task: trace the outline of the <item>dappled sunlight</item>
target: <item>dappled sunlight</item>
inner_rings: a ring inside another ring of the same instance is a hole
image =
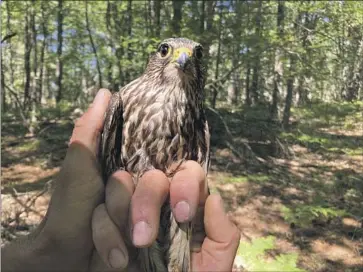
[[[327,259],[333,261],[339,261],[343,263],[348,266],[352,266],[354,265],[361,264],[363,260],[363,257],[358,257],[354,249],[351,249],[345,246],[336,245],[317,239],[311,243],[312,248],[315,253],[317,253]]]
[[[343,224],[350,227],[354,227],[358,229],[358,228],[362,227],[363,223],[358,221],[358,220],[351,218],[343,218],[342,221]]]
[[[1,76],[1,94],[2,126],[1,135],[2,243],[8,242],[31,231],[41,220],[47,208],[54,181],[64,160],[75,121],[84,114],[100,87],[116,92],[144,73],[150,54],[162,61],[157,65],[159,73],[149,68],[145,78],[168,85],[164,72],[173,54],[162,56],[160,42],[166,38],[183,37],[197,41],[203,46],[203,54],[192,53],[191,61],[197,60],[195,67],[205,66],[208,75],[204,79],[196,69],[198,93],[190,92],[171,100],[168,95],[161,99],[150,96],[148,103],[165,99],[175,109],[184,104],[184,109],[168,112],[164,129],[165,139],[177,139],[169,120],[182,120],[178,126],[193,141],[201,142],[193,133],[205,120],[198,107],[203,105],[210,132],[210,165],[208,177],[211,192],[220,194],[231,217],[241,231],[241,241],[234,268],[236,272],[257,271],[361,272],[363,268],[363,92],[362,84],[363,58],[363,5],[359,1],[88,1],[3,1]],[[116,117],[127,116],[118,110],[124,110],[138,99],[122,99],[122,107],[116,107]],[[138,114],[131,116],[136,126],[124,126],[132,131],[144,126]],[[178,112],[186,112],[195,122],[184,122]],[[207,150],[188,150],[187,154],[196,157]],[[111,144],[111,150],[126,133],[117,133],[116,142]],[[184,143],[187,150],[195,144]],[[136,88],[143,88],[150,85],[141,84]],[[171,43],[167,47],[177,52]],[[150,131],[148,138],[156,134]]]
[[[288,268],[298,267],[310,271],[337,271],[345,267],[363,267],[362,252],[363,237],[361,216],[363,181],[363,160],[362,156],[333,152],[327,153],[314,151],[307,145],[295,143],[290,146],[293,151],[293,157],[270,157],[265,164],[257,167],[242,160],[228,148],[213,147],[211,169],[208,178],[212,193],[220,193],[225,202],[225,207],[241,231],[241,240],[243,247],[255,251],[257,255],[237,255],[236,260],[236,267],[247,267],[249,258],[254,260],[263,267],[283,267],[283,263],[289,262]],[[2,192],[3,208],[2,225],[6,228],[2,235],[3,240],[11,240],[17,235],[28,232],[40,222],[44,215],[49,201],[51,184],[59,169],[67,147],[65,143],[70,137],[72,126],[68,123],[64,128],[61,121],[47,129],[40,138],[20,139],[15,135],[7,134],[2,143],[2,154],[6,155],[2,169]],[[255,145],[259,152],[266,152],[270,149],[260,150],[261,146]],[[270,236],[272,240],[257,240]],[[341,150],[343,145],[336,148]]]
[[[49,179],[53,176],[59,171],[59,166],[51,169],[45,169],[41,167],[32,165],[21,164],[17,164],[12,166],[2,169],[2,188],[6,188],[15,186],[19,184],[33,184],[43,179]]]
[[[297,134],[292,130],[289,134],[293,156],[289,158],[279,157],[270,158],[272,163],[265,174],[252,171],[241,162],[237,163],[233,158],[233,154],[224,149],[219,149],[215,152],[223,164],[216,164],[211,175],[211,186],[222,195],[227,205],[227,209],[232,212],[234,219],[241,231],[242,235],[241,241],[253,244],[255,240],[269,235],[275,238],[274,246],[263,255],[265,261],[276,259],[275,251],[287,253],[297,252],[299,266],[312,271],[343,271],[345,266],[351,268],[355,271],[360,271],[359,267],[363,267],[362,249],[363,239],[362,225],[363,189],[363,157],[359,153],[363,139],[359,125],[349,128],[343,128],[345,119],[349,119],[349,114],[354,114],[354,108],[349,112],[331,110],[331,113],[338,112],[342,117],[326,117],[335,121],[334,126],[327,126],[324,122],[320,122],[322,117],[310,118],[315,115],[310,111],[311,115],[307,120],[303,114],[299,117],[307,136],[301,138],[297,129]],[[246,266],[246,255],[242,255],[236,258],[236,263]],[[313,127],[316,131],[312,132],[312,136],[308,136],[308,125],[311,121],[316,123]],[[320,138],[314,138],[317,132],[322,133]]]

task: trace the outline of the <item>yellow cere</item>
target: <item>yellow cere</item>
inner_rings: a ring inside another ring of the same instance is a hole
[[[187,54],[190,58],[192,55],[192,50],[188,48],[182,47],[183,48],[179,48],[174,51],[173,57],[174,61],[175,59],[176,61],[183,52]]]

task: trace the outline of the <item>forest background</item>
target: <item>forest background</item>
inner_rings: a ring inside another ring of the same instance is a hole
[[[27,233],[38,224],[47,208],[53,181],[64,157],[74,122],[88,106],[99,88],[104,87],[115,91],[143,73],[149,55],[161,40],[173,36],[183,36],[202,43],[208,70],[205,102],[212,135],[212,165],[209,181],[213,190],[221,194],[241,231],[242,237],[234,267],[240,271],[363,271],[363,233],[362,229],[363,201],[363,2],[359,1],[162,1],[158,0],[136,1],[1,1],[1,101],[2,239],[3,244]]]

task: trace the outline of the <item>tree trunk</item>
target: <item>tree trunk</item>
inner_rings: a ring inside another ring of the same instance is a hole
[[[299,27],[295,29],[302,29],[298,31],[301,32],[301,37],[298,38],[302,40],[302,45],[304,52],[301,57],[301,63],[311,63],[310,57],[312,54],[311,44],[311,40],[308,35],[315,29],[317,22],[317,18],[320,17],[312,18],[309,16],[308,12],[299,12],[297,23],[298,21],[298,26],[302,24],[302,20],[304,19],[303,28]],[[303,105],[309,102],[309,90],[304,81],[312,79],[312,73],[310,68],[303,68],[303,70],[300,74],[299,78],[298,91],[298,100],[297,105]]]
[[[231,105],[236,105],[237,103],[237,99],[238,91],[237,91],[238,89],[234,78],[233,78],[227,88],[227,102]]]
[[[200,36],[203,35],[204,31],[205,17],[205,1],[207,0],[203,0],[199,2],[201,3],[200,23],[199,30],[199,34]]]
[[[282,56],[281,48],[279,43],[275,53],[275,57],[274,78],[273,83],[274,89],[273,87],[272,101],[270,113],[270,119],[278,119],[278,106],[280,95],[280,91],[282,83],[283,71],[283,64],[281,60]],[[279,0],[278,2],[277,21],[277,33],[281,44],[283,42],[284,34],[284,20],[285,14],[284,9],[285,9],[283,1]]]
[[[58,104],[61,100],[63,96],[62,89],[63,67],[62,53],[63,47],[63,0],[58,0],[57,15],[57,55],[56,76],[56,83],[57,89],[56,101]]]
[[[35,132],[36,122],[37,124],[36,113],[36,103],[37,101],[36,96],[38,91],[37,90],[38,87],[37,80],[38,61],[37,56],[37,36],[35,22],[35,4],[34,0],[32,1],[31,12],[31,32],[32,42],[33,54],[32,85],[30,97],[30,115],[29,128],[30,136],[33,136]]]
[[[117,64],[118,74],[117,87],[123,86],[125,81],[124,75],[122,67],[123,55],[123,48],[121,47],[117,47],[119,48],[115,48],[115,54],[117,58]],[[112,12],[113,18],[115,25],[115,33],[116,37],[120,37],[123,36],[123,32],[122,25],[123,25],[120,19],[119,12],[118,14],[117,2],[113,3],[113,8],[114,12]]]
[[[132,13],[132,0],[128,0],[127,11],[127,34],[129,38],[132,38],[132,24],[133,20]],[[127,55],[128,63],[132,63],[132,56],[131,45],[132,44],[128,43],[127,51]],[[131,81],[132,75],[133,77],[131,69],[127,69],[125,75],[125,79],[127,82]]]
[[[176,36],[180,36],[181,34],[181,30],[182,12],[182,8],[184,4],[184,0],[177,0],[179,1],[174,1],[172,2],[173,6],[173,22],[172,20],[173,34]]]
[[[216,1],[207,1],[206,4],[206,14],[205,18],[206,22],[206,28],[204,32],[203,30],[203,36],[204,36],[202,40],[205,54],[205,58],[208,59],[209,57],[209,51],[214,35],[213,30],[213,26],[215,11]],[[206,69],[207,67],[208,69],[208,63],[207,65]]]
[[[247,65],[246,74],[246,78],[245,85],[246,91],[245,104],[248,106],[252,105],[251,104],[250,86],[250,76],[251,72],[250,61],[248,61]]]
[[[90,27],[88,12],[88,0],[86,0],[85,5],[86,5],[85,12],[86,23],[86,27],[90,41],[93,53],[95,57],[96,61],[96,65],[98,76],[98,88],[102,88],[102,75],[99,60],[96,47],[93,39]]]
[[[260,62],[260,57],[259,55],[261,50],[260,46],[256,46],[256,48],[254,54],[254,59],[253,63],[254,63],[252,70],[252,78],[251,93],[252,99],[254,104],[257,104],[259,101],[259,82]],[[255,35],[257,39],[260,39],[262,14],[262,6],[263,2],[259,0],[258,5],[258,10],[256,16],[255,22],[256,24],[255,31]]]
[[[290,54],[290,64],[289,73],[287,81],[287,89],[283,114],[282,123],[283,129],[288,130],[289,128],[290,122],[289,124],[290,119],[291,107],[293,103],[294,91],[294,86],[296,70],[296,65],[297,59],[296,55],[292,54]],[[299,39],[301,30],[301,12],[298,12],[298,15],[294,24],[295,34],[296,38]],[[303,77],[299,77],[298,87],[301,94],[302,95],[303,91]],[[304,98],[302,97],[302,99],[306,99],[304,96]]]
[[[287,130],[289,127],[289,122],[291,110],[293,94],[294,86],[295,74],[294,76],[295,72],[296,59],[294,55],[290,55],[290,67],[289,76],[287,80],[287,91],[285,101],[282,124],[284,129]]]
[[[254,104],[257,104],[259,101],[259,95],[258,91],[259,83],[258,85],[259,77],[259,60],[256,59],[255,62],[254,66],[252,70],[252,76],[251,93],[251,97]]]
[[[208,72],[209,62],[210,57],[209,59],[210,53],[209,55],[210,46],[211,46],[214,33],[213,32],[213,19],[215,10],[215,6],[216,2],[211,0],[212,1],[208,1],[204,0],[201,3],[201,9],[202,7],[201,16],[200,29],[201,33],[200,36],[200,40],[203,44],[203,46],[204,50],[203,50],[205,62],[205,67]],[[205,97],[209,97],[209,99],[213,104],[213,89],[211,89],[212,93],[206,93]],[[214,89],[217,86],[213,86]]]
[[[24,65],[25,75],[24,96],[24,102],[23,106],[24,110],[28,109],[31,97],[30,96],[30,88],[31,72],[31,68],[30,61],[32,48],[31,45],[31,33],[29,29],[30,27],[29,17],[29,13],[25,11],[25,29],[24,33],[25,37],[25,46]],[[28,4],[26,4],[26,8],[28,9]]]
[[[308,48],[308,32],[306,29],[308,22],[306,12],[305,15],[305,25],[303,29],[301,29],[300,25],[302,22],[303,15],[300,11],[298,17],[297,21],[298,23],[296,28],[297,32],[298,38],[302,40],[302,46],[304,50],[304,52],[301,57],[301,63],[305,63],[309,62],[307,57],[309,49]],[[307,75],[307,71],[306,68],[303,68],[299,76],[298,80],[297,95],[298,93],[297,105],[301,106],[306,104],[308,101],[308,91],[306,87],[305,86],[305,80]]]
[[[161,0],[155,0],[153,4],[154,16],[154,21],[155,29],[154,27],[155,32],[155,36],[158,38],[160,37],[161,23],[161,18],[160,20],[161,12]]]
[[[47,19],[45,15],[45,10],[44,3],[46,2],[41,2],[42,23],[42,25],[43,39],[41,47],[40,65],[39,80],[39,84],[38,88],[39,92],[37,96],[37,100],[38,104],[41,104],[44,91],[44,70],[45,64],[44,60],[45,56],[45,51],[47,44],[48,31],[47,28]]]
[[[11,84],[11,87],[14,83],[14,67],[13,63],[14,57],[14,51],[11,45],[10,45],[8,49],[9,55],[9,61],[10,75],[9,80]],[[6,15],[7,13],[6,26],[7,34],[9,35],[12,33],[16,33],[12,31],[10,22],[11,18],[11,14],[9,5],[9,1],[8,1],[4,3],[6,6]],[[2,108],[5,113],[7,111],[6,94],[6,88],[2,86]],[[2,65],[1,69],[5,69],[2,61]],[[5,77],[2,77],[2,80],[5,80]]]
[[[3,113],[7,111],[6,97],[5,95],[6,93],[5,87],[4,68],[3,58],[3,54],[0,54],[1,62],[1,76],[0,74],[1,80],[1,90],[2,94],[1,99],[1,109],[2,109],[1,113]]]
[[[108,0],[107,3],[107,8],[105,16],[106,23],[106,27],[108,34],[108,43],[110,54],[114,54],[116,50],[116,48],[114,40],[114,34],[113,29],[114,29],[111,23],[111,17],[112,19],[111,11],[113,10],[114,4]],[[118,91],[118,85],[116,81],[114,80],[113,75],[113,70],[114,64],[113,59],[111,60],[109,59],[107,67],[107,78],[109,86],[106,88],[110,88],[114,91]]]
[[[298,81],[298,89],[297,87],[298,99],[297,104],[300,106],[305,105],[308,101],[308,92],[305,87],[304,80],[304,75],[300,74]]]
[[[361,77],[363,69],[363,36],[358,43],[358,44],[355,56],[353,59],[349,73],[349,75],[346,83],[345,84],[346,88],[345,95],[345,100],[349,102],[351,102],[357,99],[358,98],[359,90],[361,86],[361,80],[363,80]]]
[[[46,61],[44,69],[45,86],[46,86],[44,90],[46,89],[47,91],[47,95],[46,97],[44,93],[43,97],[44,96],[49,100],[50,98],[53,103],[54,99],[54,93],[52,91],[51,86],[51,82],[50,71],[48,63]]]
[[[221,54],[221,48],[222,40],[221,42],[222,36],[222,8],[220,8],[219,15],[219,20],[218,39],[218,45],[217,54],[216,65],[215,78],[213,79],[217,80],[219,76],[219,69]],[[216,106],[216,104],[218,93],[218,88],[216,84],[213,88],[211,105],[214,110]]]
[[[32,73],[33,71],[32,78],[32,88],[30,98],[31,96],[31,101],[37,101],[38,87],[38,79],[37,75],[38,69],[38,63],[37,36],[35,18],[35,9],[34,4],[35,6],[35,2],[34,0],[32,1],[31,12],[31,28],[32,32],[31,34],[32,38],[33,58]]]

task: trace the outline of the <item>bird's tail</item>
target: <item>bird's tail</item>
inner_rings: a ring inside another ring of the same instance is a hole
[[[189,272],[191,269],[191,253],[192,223],[178,223],[175,219],[170,209],[169,200],[166,201],[161,210],[160,221],[160,225],[158,237],[151,247],[142,249],[141,248],[139,258],[143,272]]]
[[[191,247],[190,249],[192,234],[192,225],[190,222],[186,223],[177,223],[172,214],[171,216],[171,224],[170,233],[171,241],[170,246],[168,250],[168,271],[177,272],[189,272],[191,265]]]

